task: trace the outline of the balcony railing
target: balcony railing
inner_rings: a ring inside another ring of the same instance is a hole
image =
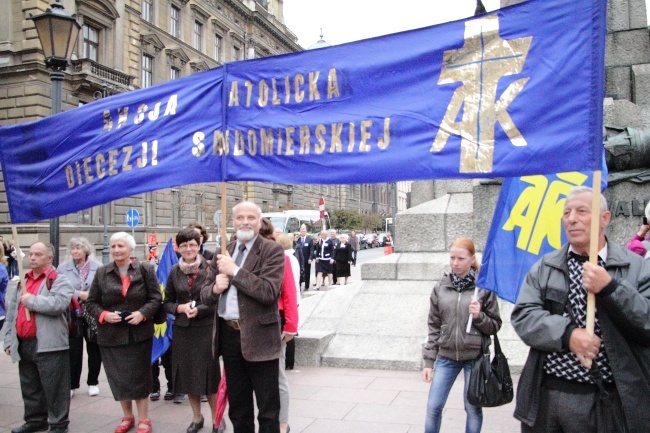
[[[71,62],[76,73],[85,73],[100,78],[105,81],[125,88],[132,88],[134,77],[101,64],[89,59],[79,59]]]

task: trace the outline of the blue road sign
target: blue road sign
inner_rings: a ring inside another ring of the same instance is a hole
[[[126,213],[126,222],[127,226],[133,228],[138,225],[140,216],[138,211],[137,210],[132,208],[133,209],[129,209]]]

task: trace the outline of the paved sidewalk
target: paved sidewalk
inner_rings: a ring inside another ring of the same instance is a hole
[[[302,368],[297,365],[297,369],[288,372],[291,389],[290,425],[292,433],[423,433],[426,401],[429,385],[422,382],[420,372],[377,370],[323,368]],[[86,396],[87,388],[84,383],[71,402],[69,433],[111,433],[121,418],[119,404],[113,400],[103,370],[100,379],[100,395],[96,397]],[[0,354],[0,433],[8,433],[13,428],[22,425],[23,408],[18,377],[17,365],[12,364],[8,356]],[[155,433],[183,433],[191,421],[191,410],[186,399],[181,405],[166,401],[150,402],[150,415]],[[442,432],[464,432],[465,415],[462,400],[462,377],[459,377],[452,390],[444,414]],[[483,433],[519,432],[519,423],[512,418],[513,403],[502,407],[484,410]],[[207,423],[202,432],[210,433],[211,423]],[[210,410],[207,403],[203,403],[205,417]],[[228,433],[232,433],[232,426],[228,423]],[[82,384],[87,374],[84,368]],[[161,379],[164,387],[165,379],[161,372]]]

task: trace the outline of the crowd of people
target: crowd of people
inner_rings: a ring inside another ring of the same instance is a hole
[[[79,386],[85,341],[88,361],[88,395],[99,395],[98,376],[103,364],[112,396],[119,402],[123,415],[114,433],[150,433],[154,428],[147,407],[155,392],[151,372],[152,338],[161,313],[174,316],[168,378],[176,394],[187,395],[192,413],[187,433],[197,433],[207,423],[200,402],[207,401],[213,421],[219,387],[225,387],[234,433],[258,432],[289,433],[290,387],[284,370],[293,365],[292,342],[298,331],[298,311],[302,285],[309,291],[313,263],[317,290],[325,284],[346,284],[360,244],[354,232],[346,235],[323,231],[313,239],[303,226],[296,237],[275,230],[256,204],[244,201],[233,208],[234,235],[223,253],[204,250],[207,234],[198,222],[180,230],[175,237],[180,262],[171,268],[163,295],[152,263],[134,258],[135,240],[126,232],[117,232],[109,239],[113,261],[103,266],[93,259],[92,246],[85,238],[72,238],[67,246],[69,259],[53,269],[54,246],[39,241],[29,249],[29,270],[24,276],[24,287],[0,307],[0,328],[6,327],[4,350],[18,366],[26,423],[11,433],[67,432],[70,400]],[[557,251],[544,255],[528,272],[511,316],[512,325],[530,351],[518,383],[514,416],[521,421],[522,432],[641,432],[650,424],[650,414],[640,409],[650,403],[650,269],[637,242],[643,245],[650,228],[645,221],[626,249],[608,241],[605,232],[611,217],[605,198],[601,196],[598,214],[598,264],[589,263],[592,190],[578,186],[567,194],[562,221],[569,242]],[[423,380],[431,384],[426,406],[425,433],[440,432],[443,411],[454,381],[463,370],[466,392],[473,364],[485,336],[497,335],[502,323],[496,294],[475,286],[479,265],[472,239],[459,237],[449,245],[449,269],[434,286],[430,296],[427,339],[423,346]],[[482,430],[483,408],[470,403],[465,394],[466,432],[476,433]],[[586,298],[594,293],[597,307],[593,334],[587,331]],[[0,255],[0,298],[5,296],[9,275],[6,254]],[[69,310],[76,307],[84,325],[78,333],[71,332]],[[220,426],[212,422],[212,433],[219,432]]]

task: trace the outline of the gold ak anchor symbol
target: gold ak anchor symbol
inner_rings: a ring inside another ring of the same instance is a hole
[[[524,146],[528,144],[515,125],[507,111],[508,106],[521,91],[529,78],[521,78],[511,83],[503,92],[498,100],[496,96],[498,82],[501,77],[521,73],[533,36],[509,40],[504,40],[499,37],[499,23],[497,14],[480,19],[469,21],[465,24],[465,44],[461,49],[446,51],[443,58],[443,65],[438,84],[464,83],[455,90],[430,151],[439,152],[443,149],[451,135],[461,136],[460,173],[488,173],[492,171],[494,148],[494,124],[498,121],[514,146]],[[462,121],[455,121],[462,106],[463,108]]]

